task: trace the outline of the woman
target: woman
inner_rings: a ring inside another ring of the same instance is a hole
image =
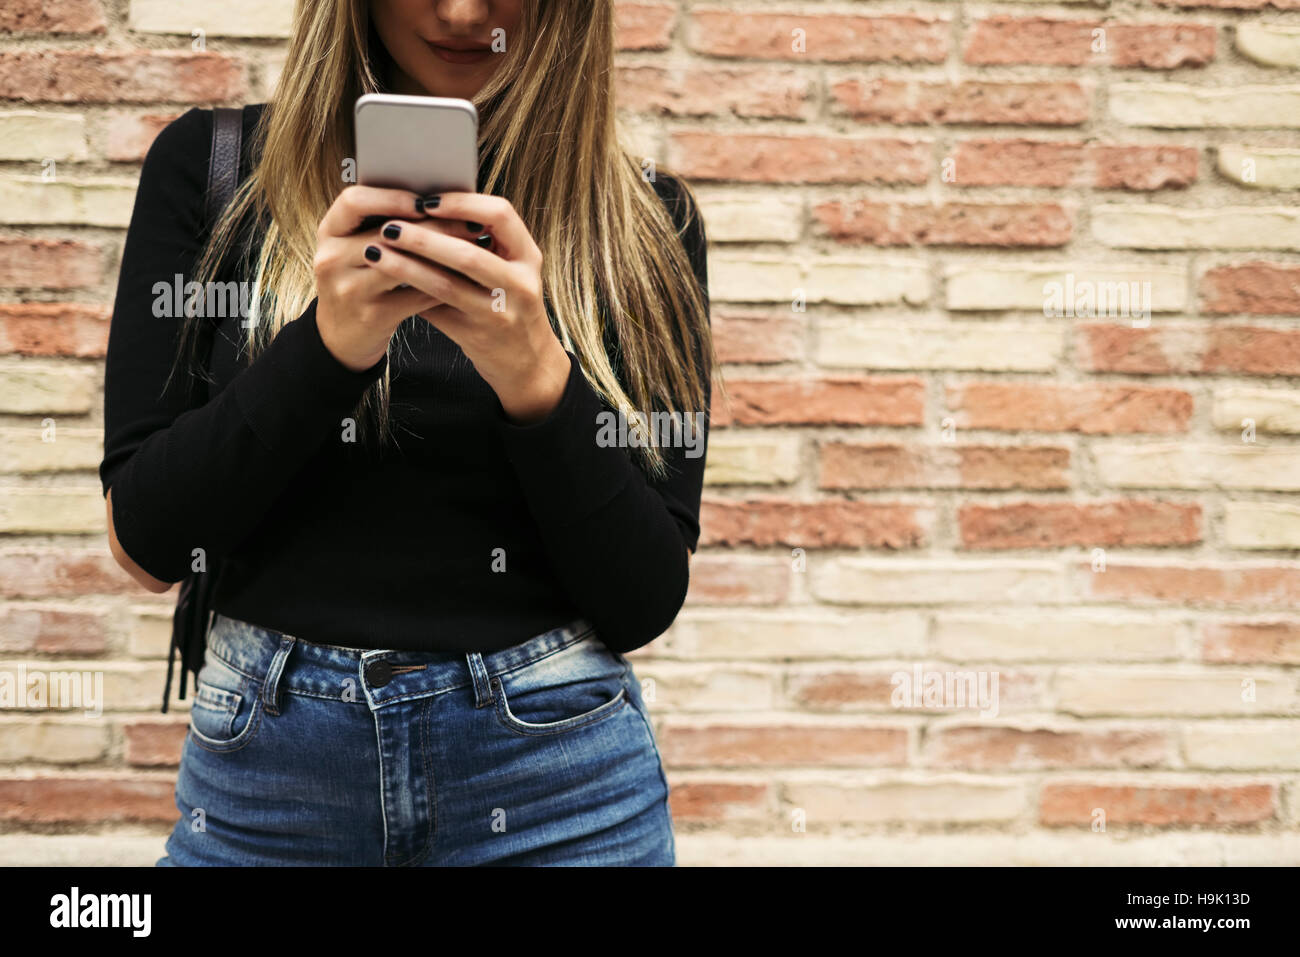
[[[198,677],[177,785],[178,820],[160,864],[674,864],[667,786],[639,682],[625,654],[662,634],[683,604],[698,527],[704,444],[633,429],[615,444],[596,422],[611,411],[677,411],[688,431],[708,407],[712,364],[703,227],[688,187],[664,173],[648,177],[614,134],[611,4],[606,0],[302,0],[281,81],[269,105],[246,108],[241,188],[217,225],[202,223],[212,111],[192,109],[165,128],[147,154],[123,257],[107,357],[103,478],[114,557],[143,585],[157,592],[219,559],[206,661]],[[345,184],[354,100],[364,91],[468,97],[480,111],[480,191],[429,197]],[[245,282],[254,308],[219,322],[207,395],[194,393],[198,317],[168,317],[169,288],[188,282]]]

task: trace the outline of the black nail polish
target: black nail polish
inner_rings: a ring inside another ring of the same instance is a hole
[[[467,220],[466,225],[467,229],[472,232],[478,233],[482,232],[484,228],[481,224],[474,222],[468,222]]]
[[[417,200],[417,211],[422,213],[432,209],[436,209],[440,205],[441,195],[428,195]]]
[[[379,247],[372,245],[370,245],[365,248],[364,254],[367,260],[374,262],[379,260],[381,256],[381,251]]]
[[[395,223],[389,223],[384,228],[381,235],[386,239],[391,240],[395,240],[399,238],[401,233],[401,226]]]
[[[489,248],[492,244],[492,235],[489,233],[485,233],[475,238],[474,242],[482,248]]]

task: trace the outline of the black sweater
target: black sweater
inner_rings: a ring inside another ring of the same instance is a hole
[[[650,482],[625,448],[597,444],[597,414],[607,408],[582,375],[575,357],[560,405],[542,423],[516,426],[457,345],[420,317],[409,317],[398,332],[408,343],[362,373],[348,370],[326,349],[317,330],[314,300],[251,364],[236,353],[239,318],[225,319],[214,337],[212,398],[188,401],[184,381],[163,390],[177,346],[180,319],[154,315],[155,282],[191,281],[206,230],[203,208],[213,113],[196,107],[163,129],[147,153],[123,254],[107,349],[102,490],[112,490],[115,532],[124,551],[152,577],[175,583],[189,573],[195,548],[223,561],[212,607],[223,614],[315,642],[354,647],[441,651],[499,650],[578,617],[586,617],[609,648],[626,652],[650,642],[670,625],[684,601],[688,583],[687,549],[695,550],[705,456],[667,447],[668,478]],[[379,452],[345,440],[342,422],[389,364],[396,446]],[[654,188],[670,209],[707,297],[705,234],[698,214],[687,224],[679,185],[661,173]],[[243,174],[249,169],[259,106],[245,109]]]

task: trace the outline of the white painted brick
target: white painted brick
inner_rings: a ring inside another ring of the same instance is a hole
[[[914,654],[923,649],[926,639],[926,619],[920,614],[907,612],[891,613],[837,614],[830,611],[784,609],[765,614],[692,610],[683,612],[656,645],[657,651],[685,658],[751,660],[847,658],[870,658]]]
[[[1093,449],[1097,478],[1103,485],[1126,488],[1249,489],[1300,490],[1300,447],[1270,447],[1248,444],[1233,446],[1188,445],[1180,443],[1156,443],[1139,445],[1097,445]]]
[[[1095,287],[1137,283],[1139,291],[1149,288],[1152,312],[1172,312],[1184,310],[1187,304],[1187,279],[1185,270],[1180,267],[1154,264],[1135,266],[1110,263],[1081,262],[1065,263],[1010,263],[984,262],[950,266],[946,271],[946,307],[955,310],[1031,310],[1043,315],[1048,307],[1047,285],[1054,283],[1077,290],[1082,282],[1093,283]]]
[[[1176,620],[1103,611],[1082,610],[1052,614],[1030,609],[1006,608],[993,613],[981,614],[944,613],[936,617],[933,634],[936,655],[956,661],[969,660],[1047,661],[1056,660],[1151,660],[1178,657],[1180,625]]]
[[[1300,433],[1300,391],[1242,386],[1225,386],[1215,390],[1211,417],[1215,428],[1227,431],[1240,431],[1246,427],[1245,420],[1252,420],[1256,432]]]
[[[821,600],[839,604],[932,604],[987,601],[987,595],[997,595],[1000,601],[1057,602],[1062,600],[1064,587],[1063,571],[1057,563],[1045,561],[964,561],[908,559],[835,558],[809,561],[811,591]]]
[[[1061,354],[1063,330],[1050,325],[988,325],[963,326],[937,323],[925,324],[909,322],[904,318],[888,323],[867,323],[850,319],[826,319],[818,324],[817,361],[824,366],[893,369],[935,369],[1013,371],[1051,371],[1055,366]]]
[[[774,485],[791,483],[797,479],[799,471],[799,436],[787,433],[746,430],[740,431],[723,430],[712,433],[709,437],[704,481],[708,485],[730,485],[743,484]]]
[[[135,184],[106,178],[73,178],[60,175],[55,181],[45,182],[38,176],[0,176],[0,225],[34,225],[63,224],[111,227],[126,227],[129,223],[135,196]]]
[[[1177,129],[1190,129],[1210,127],[1247,128],[1300,128],[1300,85],[1192,86],[1160,80],[1152,83],[1112,83],[1109,90],[1109,104],[1112,117],[1127,125]]]
[[[1055,685],[1058,711],[1083,716],[1112,715],[1169,716],[1261,716],[1296,713],[1297,702],[1293,682],[1284,677],[1247,670],[1194,671],[1106,668],[1061,669]],[[1253,686],[1256,701],[1244,700],[1243,682]]]
[[[9,110],[0,112],[0,160],[24,160],[37,162],[49,159],[57,161],[82,161],[88,157],[85,129],[85,117],[79,114],[57,113],[35,110]]]
[[[218,5],[201,0],[131,0],[129,10],[129,27],[133,32],[191,35],[192,30],[201,29],[211,36],[288,38],[291,33],[293,0],[226,0]]]
[[[1231,722],[1201,722],[1185,723],[1181,726],[1184,760],[1189,767],[1219,770],[1251,771],[1300,768],[1300,721],[1240,720]]]
[[[1187,209],[1154,205],[1096,205],[1092,211],[1092,234],[1098,241],[1114,247],[1140,249],[1266,249],[1289,250],[1300,249],[1300,210],[1284,207],[1222,207],[1210,209]]]
[[[1223,145],[1217,149],[1217,166],[1219,173],[1238,185],[1260,189],[1292,190],[1300,188],[1300,149],[1272,148],[1238,145]]]
[[[1224,522],[1224,540],[1229,547],[1240,549],[1300,549],[1300,506],[1278,502],[1229,502],[1225,505]]]
[[[1285,67],[1300,67],[1300,27],[1292,24],[1264,23],[1256,21],[1246,21],[1235,25],[1235,45],[1244,56],[1262,65]]]

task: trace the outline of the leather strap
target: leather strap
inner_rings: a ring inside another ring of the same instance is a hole
[[[206,212],[209,227],[213,227],[232,198],[239,181],[239,165],[241,154],[242,126],[242,108],[214,108],[213,133],[210,152]]]

